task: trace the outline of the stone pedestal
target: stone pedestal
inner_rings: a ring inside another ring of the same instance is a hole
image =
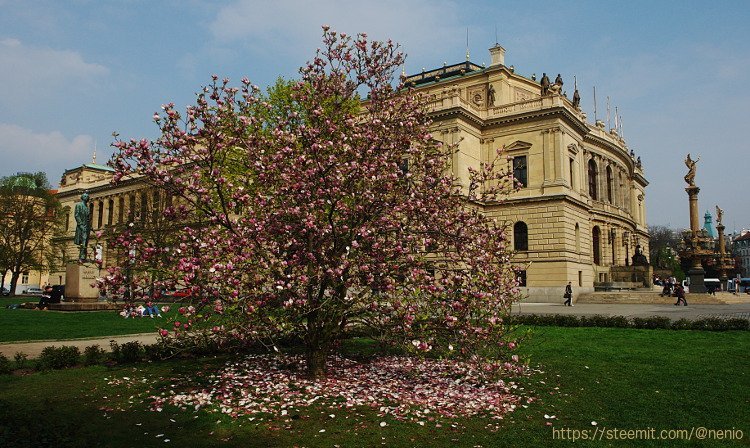
[[[84,263],[70,262],[66,267],[65,302],[97,302],[99,295],[99,289],[95,286],[91,286],[99,276],[99,268],[97,264],[85,262]]]
[[[702,267],[699,258],[698,262],[693,264],[692,268],[687,272],[690,279],[689,293],[703,293],[707,292],[707,288],[705,286],[705,271]]]

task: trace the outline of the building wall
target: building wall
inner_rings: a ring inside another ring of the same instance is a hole
[[[512,170],[512,158],[526,156],[528,184],[499,204],[484,204],[486,213],[505,223],[511,235],[515,223],[522,221],[528,226],[528,249],[516,253],[512,261],[526,270],[526,291],[532,301],[560,301],[564,285],[570,280],[576,293],[593,291],[594,282],[611,281],[610,267],[628,265],[638,246],[645,255],[649,252],[645,199],[646,182],[642,167],[615,130],[606,130],[603,122],[588,124],[586,115],[561,94],[541,95],[541,87],[536,81],[521,77],[496,59],[494,64],[484,69],[467,62],[462,72],[446,70],[442,77],[433,77],[428,83],[419,75],[406,79],[427,98],[433,122],[433,136],[446,144],[460,142],[453,160],[453,173],[464,185],[468,185],[468,167],[478,168],[480,162],[496,162],[505,169]],[[598,264],[594,262],[594,229],[599,231],[598,248]],[[596,186],[596,198],[589,193],[590,180]],[[507,162],[497,158],[496,152],[500,147]],[[596,169],[591,175],[590,164]]]

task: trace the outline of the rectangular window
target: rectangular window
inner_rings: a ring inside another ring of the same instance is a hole
[[[141,212],[140,214],[140,218],[142,221],[146,221],[147,217],[148,207],[148,198],[147,193],[143,192],[142,194],[141,192],[140,205]]]
[[[130,222],[134,222],[136,207],[136,198],[134,194],[130,194],[129,199],[128,218]]]
[[[103,221],[104,203],[103,201],[99,201],[98,211],[97,226],[98,229],[101,229],[103,225]]]
[[[22,275],[21,283],[24,284],[28,284],[29,282],[29,272],[23,272]]]
[[[513,175],[515,180],[520,186],[524,188],[528,186],[527,171],[527,156],[518,156],[513,158]]]
[[[570,185],[571,189],[575,189],[574,178],[574,159],[570,157],[569,162],[569,171]]]
[[[108,210],[107,225],[110,226],[113,224],[114,202],[112,199],[109,199],[108,204]]]

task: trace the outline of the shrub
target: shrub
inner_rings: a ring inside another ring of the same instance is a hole
[[[111,340],[110,344],[112,351],[112,359],[116,362],[122,364],[131,363],[135,363],[143,360],[146,353],[144,346],[140,342],[136,341],[127,342],[120,345]]]
[[[732,318],[724,320],[727,326],[726,330],[750,330],[750,320],[741,318]]]
[[[594,315],[590,316],[558,315],[513,315],[513,324],[519,324],[535,326],[588,327],[606,327],[652,329],[695,330],[711,331],[750,330],[750,320],[742,318],[725,319],[721,318],[705,318],[692,321],[685,319],[672,321],[667,317],[658,316],[629,318],[622,316],[610,316]]]
[[[104,360],[106,352],[98,345],[93,345],[91,346],[87,346],[84,350],[83,356],[84,358],[84,365],[88,366],[95,365],[100,363]]]
[[[633,327],[643,329],[669,329],[671,321],[668,317],[654,316],[643,318],[637,317],[633,318],[632,323],[633,323]]]
[[[691,321],[684,318],[680,319],[672,322],[670,328],[676,330],[683,330],[690,329],[692,325]]]
[[[59,347],[49,346],[43,349],[41,354],[37,361],[37,370],[44,370],[61,369],[74,366],[78,363],[80,356],[80,352],[78,348],[73,346],[63,346]]]
[[[7,374],[11,373],[13,369],[12,368],[10,360],[5,355],[1,354],[0,355],[0,374]]]
[[[20,352],[16,352],[14,356],[15,363],[16,365],[16,369],[22,369],[26,367],[26,364],[28,360],[28,356],[24,353]]]

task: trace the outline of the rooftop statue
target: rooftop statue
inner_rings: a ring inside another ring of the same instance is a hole
[[[572,102],[574,108],[578,109],[580,105],[580,95],[578,89],[575,89]]]
[[[694,187],[695,185],[694,181],[696,173],[696,165],[700,158],[696,159],[697,160],[692,160],[689,152],[684,162],[688,168],[688,172],[685,176],[684,179],[690,187]]]
[[[91,229],[90,220],[90,213],[88,205],[89,196],[87,192],[84,192],[81,197],[81,202],[76,203],[74,213],[76,223],[76,227],[74,239],[74,243],[79,246],[79,260],[84,261],[86,258],[87,246]]]
[[[544,72],[540,82],[541,88],[541,95],[544,96],[549,94],[550,84],[551,84],[549,78]]]
[[[714,207],[716,208],[717,220],[717,225],[720,225],[722,222],[723,214],[723,210],[717,205]]]

